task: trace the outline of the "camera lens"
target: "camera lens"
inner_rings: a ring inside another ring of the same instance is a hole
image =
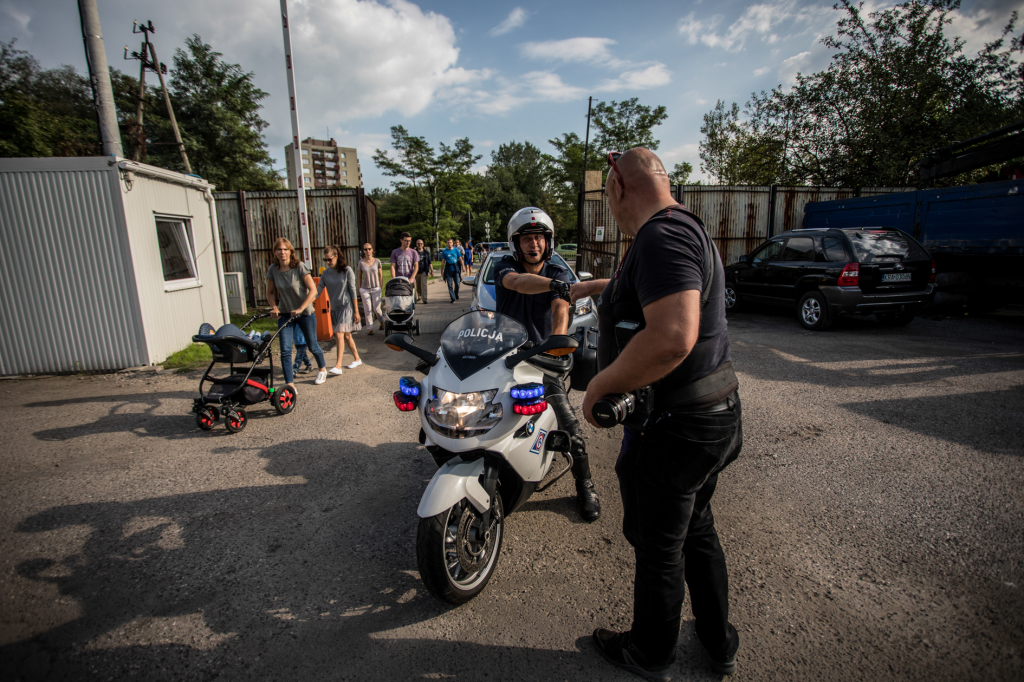
[[[635,405],[635,398],[631,393],[617,396],[609,395],[598,400],[594,405],[592,412],[596,423],[603,428],[611,428],[625,420],[633,412]]]

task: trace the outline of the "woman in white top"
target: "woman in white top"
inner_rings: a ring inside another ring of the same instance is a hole
[[[358,265],[359,273],[359,290],[366,316],[366,325],[368,329],[368,334],[372,335],[374,331],[373,318],[375,312],[380,319],[380,329],[384,330],[380,304],[382,280],[383,281],[381,261],[373,256],[373,247],[367,242],[362,248],[361,257]]]
[[[324,249],[323,258],[327,268],[322,272],[317,289],[317,296],[326,288],[330,302],[332,327],[337,347],[337,361],[335,366],[328,371],[333,375],[343,374],[342,366],[345,343],[347,343],[355,360],[346,367],[352,370],[362,364],[352,333],[360,328],[360,316],[356,302],[356,290],[355,275],[349,266],[341,248],[333,244]]]

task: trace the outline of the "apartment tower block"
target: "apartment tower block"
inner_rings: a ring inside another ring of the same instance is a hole
[[[345,187],[361,187],[363,183],[356,148],[339,147],[334,139],[322,140],[307,138],[300,143],[303,181],[306,189],[319,189],[338,186]],[[287,168],[288,189],[297,189],[293,146],[290,142],[285,148]]]

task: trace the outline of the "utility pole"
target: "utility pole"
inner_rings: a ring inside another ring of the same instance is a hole
[[[187,155],[176,121],[163,74],[166,72],[166,67],[159,62],[155,49],[155,45],[147,40],[153,64],[157,66],[155,70],[159,78],[165,101],[165,105],[167,109],[177,145],[181,155],[187,174],[192,174],[192,170]]]
[[[144,106],[146,98],[145,83],[145,76],[147,69],[156,70],[159,66],[152,63],[149,58],[148,50],[150,33],[155,31],[151,21],[141,26],[137,20],[133,24],[133,34],[144,33],[144,41],[141,45],[139,52],[131,52],[130,56],[126,45],[124,59],[134,59],[140,61],[139,91],[137,97],[136,121],[133,132],[136,144],[132,154],[132,158],[135,162],[144,160],[145,154],[145,135],[143,126],[144,112]]]
[[[300,219],[300,235],[304,264],[312,270],[305,191],[301,158],[299,126],[294,70],[288,13],[287,0],[280,0],[288,86],[290,102],[293,139],[293,166],[295,170],[297,191],[298,207]]]
[[[578,198],[578,219],[576,240],[577,248],[577,254],[580,254],[583,244],[583,212],[586,193],[586,177],[588,161],[589,145],[589,132],[591,116],[592,97],[588,97],[588,108],[587,121],[581,188]]]
[[[78,0],[83,37],[98,120],[104,156],[123,157],[123,150],[121,142],[105,50],[96,0]]]

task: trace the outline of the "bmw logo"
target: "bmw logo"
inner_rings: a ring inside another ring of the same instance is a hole
[[[528,434],[533,434],[535,427],[533,422],[532,421],[527,423],[527,430]]]

